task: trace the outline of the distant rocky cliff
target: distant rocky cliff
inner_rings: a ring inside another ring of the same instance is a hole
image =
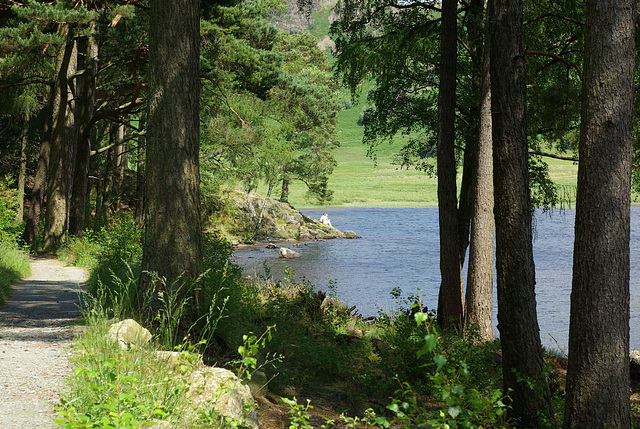
[[[234,221],[244,226],[244,239],[239,237],[238,241],[268,241],[272,242],[287,241],[306,241],[341,238],[359,238],[354,231],[341,231],[323,224],[304,215],[286,203],[264,197],[254,192],[248,193],[240,191],[234,191],[231,197],[234,207],[232,208]]]
[[[313,12],[321,10],[320,19],[328,19],[330,24],[338,18],[333,9],[338,0],[315,0],[311,1],[312,14],[307,14],[299,8],[297,0],[287,0],[287,6],[286,11],[274,17],[271,21],[276,27],[292,34],[300,34],[310,30],[316,25],[315,19]],[[329,48],[333,49],[335,47],[333,42],[328,35],[316,35],[318,38],[318,46],[323,50]]]

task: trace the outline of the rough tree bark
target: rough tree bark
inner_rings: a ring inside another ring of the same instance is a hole
[[[526,97],[525,64],[523,38],[523,0],[494,0],[490,32],[490,73],[493,78],[491,82],[494,162],[494,192],[496,227],[498,320],[503,356],[503,380],[505,393],[511,390],[511,413],[519,422],[519,427],[540,427],[541,419],[552,416],[549,390],[546,381],[542,379],[544,364],[536,311],[535,290],[535,273],[532,244],[532,211],[529,189],[528,156],[526,133]]]
[[[155,272],[166,279],[166,287],[172,287],[173,283],[183,275],[187,278],[197,276],[202,256],[202,235],[199,176],[199,2],[192,0],[152,0],[150,7],[150,69],[148,133],[146,157],[145,210],[143,257],[142,268],[146,271]],[[153,285],[149,276],[141,276],[141,293],[152,292],[160,285]]]
[[[630,272],[630,191],[632,156],[632,127],[634,83],[636,0],[607,1],[587,0],[586,5],[586,21],[582,110],[575,230],[574,257],[569,342],[569,357],[564,429],[630,428],[629,332],[630,302],[629,280]]]
[[[458,243],[456,167],[454,147],[455,141],[456,62],[457,58],[456,50],[457,0],[443,0],[442,6],[441,53],[440,73],[437,165],[440,247],[440,260],[441,282],[438,306],[438,322],[441,327],[461,330],[463,321],[463,289],[460,257]]]
[[[38,231],[42,210],[45,200],[47,179],[47,175],[49,164],[53,117],[57,115],[57,110],[59,107],[59,93],[56,85],[52,85],[50,91],[45,120],[42,140],[39,152],[39,157],[30,198],[29,210],[22,239],[31,246],[34,251],[37,247]],[[59,54],[59,60],[61,61],[63,55]]]
[[[140,226],[142,226],[144,222],[144,198],[145,176],[145,157],[142,155],[145,153],[146,141],[146,135],[142,135],[138,138],[137,177],[135,215],[136,223]],[[146,113],[142,112],[139,119],[139,129],[146,129]]]
[[[28,131],[28,127],[29,126],[25,125],[21,142],[20,167],[19,172],[17,193],[19,203],[16,214],[16,222],[22,222],[24,214],[24,201],[26,177],[27,163],[27,159]]]
[[[68,224],[68,214],[75,149],[77,141],[77,130],[75,122],[75,101],[72,89],[72,80],[76,71],[77,47],[73,29],[66,25],[66,43],[61,49],[62,57],[58,64],[55,84],[60,94],[58,112],[53,118],[49,165],[47,176],[47,182],[45,224],[43,250],[54,250],[65,240]]]
[[[78,110],[79,132],[72,192],[69,215],[69,234],[81,237],[85,227],[86,206],[88,195],[88,181],[93,124],[93,117],[95,110],[96,77],[98,69],[98,41],[94,33],[96,26],[94,21],[91,26],[90,35],[79,40],[78,68],[82,74],[78,80]]]
[[[474,167],[474,196],[469,253],[469,265],[465,305],[465,332],[475,334],[482,341],[489,341],[494,338],[492,321],[493,315],[493,283],[494,237],[493,169],[492,124],[491,119],[490,56],[488,31],[486,31],[482,71],[482,79],[479,103],[480,108],[478,137],[478,141]],[[492,12],[487,9],[487,16]],[[487,24],[484,29],[489,30]],[[490,1],[487,7],[491,7]]]

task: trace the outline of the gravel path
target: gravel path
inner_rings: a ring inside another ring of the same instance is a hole
[[[74,267],[65,267],[63,262],[37,257],[31,261],[32,276],[15,285],[10,299],[6,305],[0,308],[0,429],[18,429],[53,428],[54,406],[59,399],[58,393],[63,385],[64,379],[72,374],[69,359],[73,329],[69,324],[79,317],[79,283],[86,281],[86,270]]]

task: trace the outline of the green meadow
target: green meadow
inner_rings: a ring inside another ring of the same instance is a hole
[[[292,182],[290,186],[290,203],[298,209],[320,207],[437,207],[437,178],[412,167],[407,169],[393,163],[394,156],[405,143],[405,138],[398,136],[392,143],[382,142],[376,146],[375,159],[367,156],[368,146],[362,143],[364,127],[358,126],[357,121],[362,109],[362,105],[356,105],[341,112],[338,126],[340,146],[334,153],[338,164],[329,180],[329,188],[334,191],[332,201],[320,204],[306,197],[306,188],[302,182]],[[552,180],[574,195],[577,175],[577,163],[550,158],[546,158]],[[274,189],[272,197],[279,198],[279,189]],[[267,188],[263,186],[257,191],[265,195]],[[459,168],[459,181],[461,177],[461,168]]]

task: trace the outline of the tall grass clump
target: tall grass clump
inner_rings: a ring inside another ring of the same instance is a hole
[[[121,213],[108,225],[97,231],[86,230],[82,238],[74,237],[69,238],[65,244],[58,252],[59,258],[71,264],[88,269],[90,274],[87,283],[88,290],[94,296],[98,294],[103,287],[112,290],[129,285],[128,279],[132,276],[139,277],[142,252],[142,230],[135,221],[131,213]],[[105,302],[105,308],[110,307]]]
[[[210,266],[200,278],[169,287],[165,284],[158,296],[156,311],[149,327],[155,334],[151,343],[143,346],[138,345],[123,349],[111,339],[108,331],[113,322],[128,316],[141,316],[135,313],[153,300],[152,294],[142,299],[142,306],[136,308],[130,295],[137,292],[138,279],[131,268],[123,278],[112,274],[112,281],[108,284],[98,281],[95,293],[87,293],[84,314],[85,329],[74,343],[74,374],[58,406],[58,425],[67,428],[134,428],[166,422],[172,427],[244,428],[243,423],[220,415],[213,405],[217,397],[227,392],[228,386],[222,385],[212,398],[197,399],[201,388],[192,386],[194,373],[201,373],[203,352],[215,333],[226,303],[226,298],[219,298],[220,285],[224,285],[233,277],[228,267],[211,267],[213,255],[208,262]],[[157,276],[153,275],[154,282],[163,282]],[[247,353],[242,362],[254,355]],[[169,353],[157,352],[164,349],[173,351]],[[192,337],[200,342],[191,343]]]
[[[94,299],[84,317],[86,325],[82,336],[77,337],[74,344],[74,374],[68,381],[68,385],[62,396],[57,410],[60,418],[55,421],[58,426],[66,428],[137,428],[157,424],[161,421],[169,422],[174,427],[197,427],[207,410],[194,410],[188,393],[190,389],[190,373],[200,366],[199,357],[188,348],[169,355],[162,355],[155,351],[153,346],[139,346],[122,349],[117,342],[110,340],[108,332],[111,321],[109,317],[110,312]]]
[[[89,269],[89,277],[86,283],[89,296],[94,300],[98,302],[109,318],[135,318],[140,321],[140,305],[137,293],[137,287],[141,269],[142,247],[141,239],[142,235],[142,230],[135,221],[131,213],[122,213],[108,225],[97,231],[85,231],[83,238],[71,237],[59,251],[59,257],[71,264]]]
[[[121,287],[130,287],[131,283],[126,280],[133,274],[134,278],[139,278],[142,253],[142,230],[137,224],[131,214],[123,214],[111,224],[85,239],[95,242],[99,249],[95,255],[97,262],[90,271],[90,275],[87,281],[87,286],[90,293],[97,294],[100,283],[111,290],[117,290]],[[104,303],[107,308],[108,303]]]
[[[172,284],[168,284],[155,273],[148,273],[155,288],[142,295],[138,289],[141,272],[141,259],[142,255],[141,230],[130,215],[124,214],[108,226],[97,232],[87,232],[82,239],[76,238],[70,239],[61,255],[68,261],[87,268],[90,272],[87,284],[88,293],[92,300],[99,304],[108,319],[132,318],[143,322],[154,334],[162,349],[172,350],[184,343],[185,338],[194,343],[202,343],[201,349],[214,349],[216,344],[215,335],[218,322],[224,312],[230,291],[234,291],[240,279],[240,268],[230,262],[231,248],[228,242],[215,234],[205,235],[202,268],[202,274],[196,279],[178,279]]]
[[[17,281],[30,275],[30,266],[28,254],[18,248],[16,244],[5,242],[0,242],[0,306],[4,304],[10,295],[10,286]]]
[[[18,205],[18,197],[13,192],[9,190],[5,182],[0,181],[0,305],[3,305],[9,297],[11,285],[17,281],[30,275],[30,264],[28,255],[19,248],[18,241],[19,234],[22,230],[23,223],[16,220],[16,209]]]

